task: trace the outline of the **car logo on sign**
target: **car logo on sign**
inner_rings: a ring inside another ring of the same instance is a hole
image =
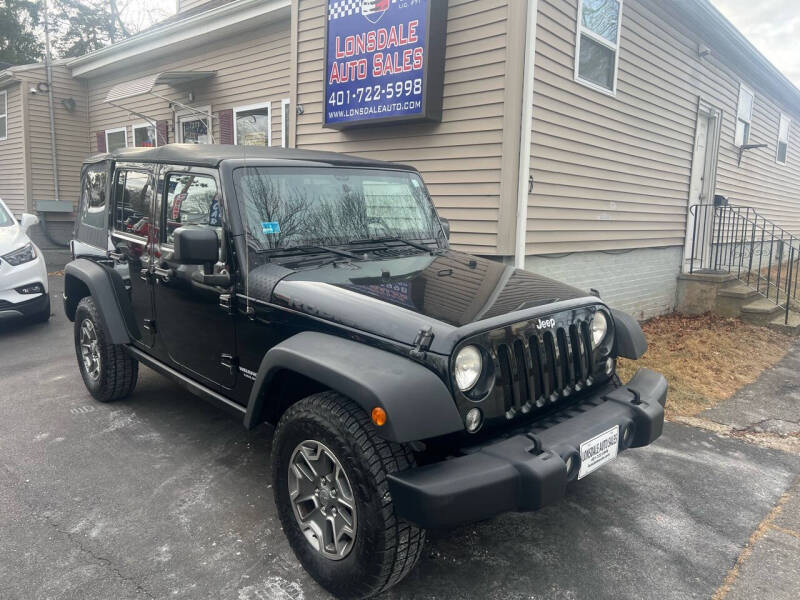
[[[362,0],[361,5],[361,13],[366,19],[372,23],[377,23],[388,10],[390,5],[390,0]]]

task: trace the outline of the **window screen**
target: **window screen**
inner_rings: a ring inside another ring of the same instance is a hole
[[[105,164],[88,167],[84,173],[82,186],[80,220],[83,224],[88,226],[105,229],[106,225],[107,172]]]
[[[152,207],[154,198],[152,180],[149,174],[143,172],[127,170],[118,170],[116,184],[116,203],[114,219],[114,223],[116,231],[135,235],[149,239],[152,234]]]
[[[166,212],[166,242],[172,245],[175,228],[188,225],[205,226],[221,228],[221,214],[220,197],[215,179],[211,176],[191,174],[172,174],[167,176],[166,187],[167,193]]]

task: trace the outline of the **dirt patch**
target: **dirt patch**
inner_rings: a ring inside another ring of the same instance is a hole
[[[694,317],[675,314],[651,319],[642,325],[649,344],[648,352],[638,361],[620,359],[618,370],[621,378],[626,381],[641,367],[649,367],[664,374],[670,384],[666,411],[667,417],[693,416],[727,398],[740,388],[754,381],[763,370],[773,365],[787,353],[793,338],[770,329],[749,324],[738,319],[726,318],[708,314]]]

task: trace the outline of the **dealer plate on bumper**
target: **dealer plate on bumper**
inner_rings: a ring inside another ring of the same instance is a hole
[[[616,458],[618,453],[619,435],[619,426],[615,426],[580,444],[580,469],[578,475],[579,480],[594,471],[600,467]]]

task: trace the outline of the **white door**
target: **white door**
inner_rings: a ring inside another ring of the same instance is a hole
[[[721,111],[701,102],[699,106],[691,170],[688,206],[683,270],[688,273],[694,257],[694,269],[708,267],[701,262],[709,256],[711,239],[709,235],[713,217],[713,206],[721,120]]]

